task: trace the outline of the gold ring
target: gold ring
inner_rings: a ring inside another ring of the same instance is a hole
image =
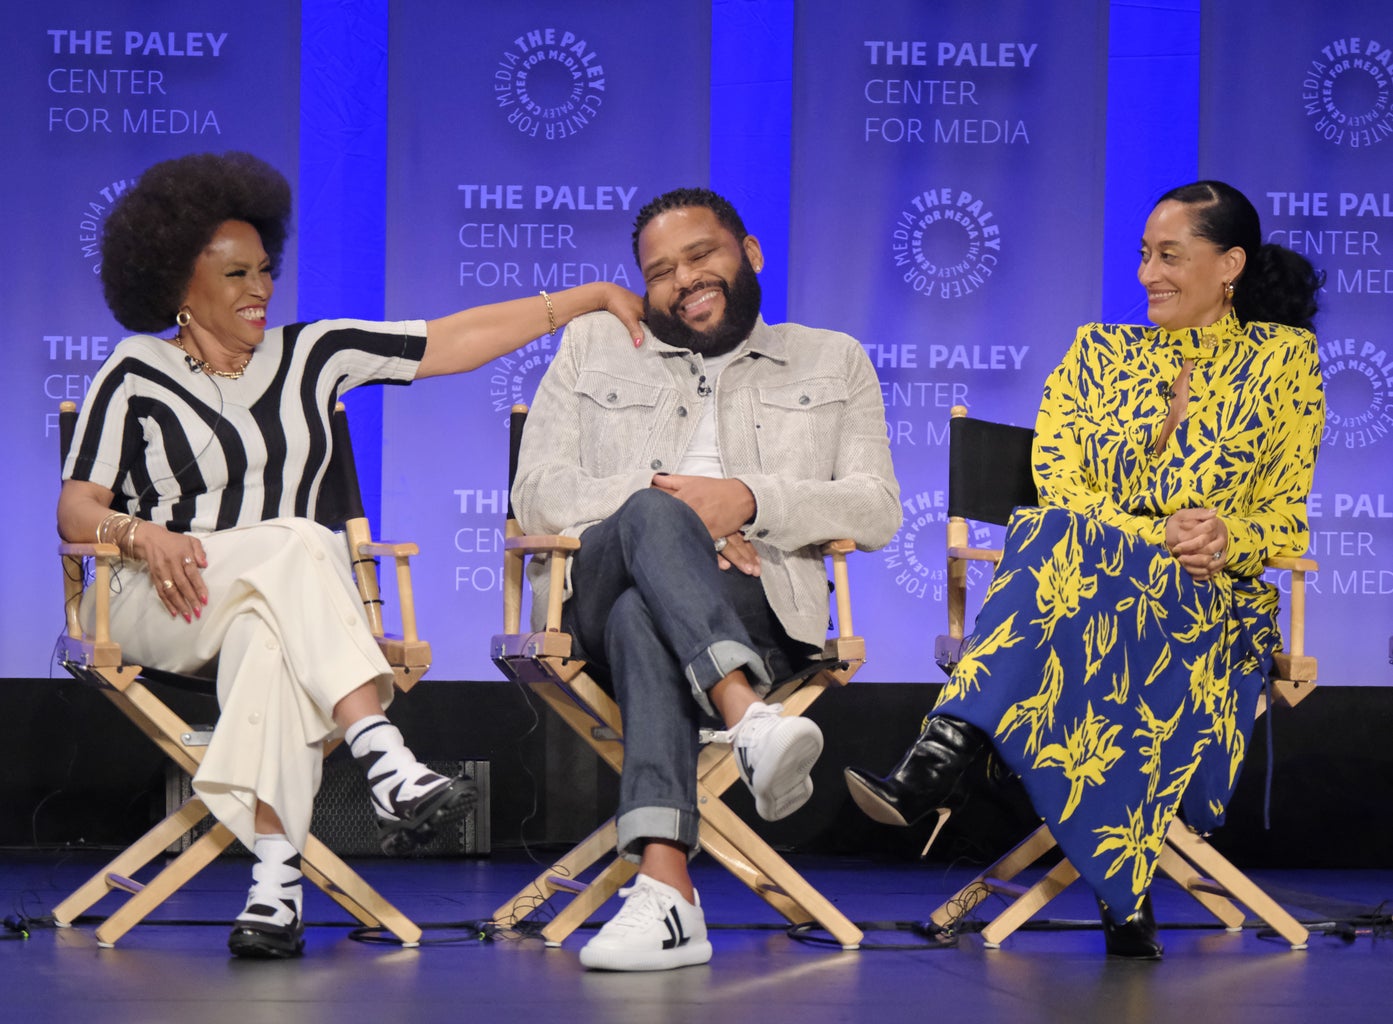
[[[162,587],[167,590],[173,588],[174,585],[172,579],[165,579],[161,581]]]

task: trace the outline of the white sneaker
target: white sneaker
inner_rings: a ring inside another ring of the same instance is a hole
[[[740,775],[755,797],[757,813],[766,820],[778,820],[793,813],[806,803],[814,790],[809,772],[823,750],[823,739],[819,726],[804,717],[781,717],[782,704],[752,704],[741,719],[729,732]]]
[[[625,901],[620,910],[580,951],[580,963],[587,968],[618,971],[657,971],[707,963],[712,955],[699,898],[694,892],[694,903],[688,903],[675,888],[639,873],[632,886],[620,889],[619,894]]]

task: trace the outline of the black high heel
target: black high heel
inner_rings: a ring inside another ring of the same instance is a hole
[[[937,822],[921,856],[926,855],[954,810],[965,802],[968,792],[961,782],[968,768],[990,745],[986,734],[973,725],[947,715],[937,715],[929,718],[924,730],[890,773],[884,777],[877,777],[863,769],[849,767],[843,770],[847,786],[857,806],[875,821],[896,826],[913,826],[931,814],[937,814]]]
[[[1118,923],[1113,920],[1107,907],[1100,898],[1098,904],[1103,927],[1107,955],[1122,958],[1144,960],[1161,960],[1164,948],[1159,939],[1150,893],[1144,898],[1136,914],[1126,923]]]

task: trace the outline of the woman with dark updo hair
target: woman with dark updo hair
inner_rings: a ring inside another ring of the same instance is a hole
[[[1307,546],[1306,503],[1325,417],[1313,320],[1321,278],[1300,254],[1262,242],[1258,214],[1246,197],[1221,181],[1202,181],[1166,192],[1146,220],[1138,272],[1154,327],[1086,324],[1046,383],[1036,425],[1032,465],[1041,508],[1016,508],[1006,529],[1003,554],[962,657],[916,741],[886,777],[848,767],[846,780],[857,805],[878,822],[908,826],[936,814],[940,824],[967,796],[967,767],[992,753],[1022,779],[1036,811],[1099,899],[1108,954],[1143,959],[1162,955],[1148,893],[1167,829],[1181,808],[1188,825],[1206,833],[1221,824],[1244,758],[1260,692],[1282,643],[1276,620],[1278,590],[1260,577],[1267,557],[1301,555]]]
[[[254,957],[294,957],[304,949],[299,858],[307,835],[325,740],[341,734],[368,775],[384,852],[406,853],[475,806],[472,781],[436,775],[420,763],[382,712],[391,698],[393,677],[368,628],[341,542],[314,521],[313,500],[331,455],[330,416],[340,394],[365,383],[397,383],[472,370],[586,312],[609,310],[638,338],[641,299],[606,282],[464,310],[439,319],[383,323],[335,319],[267,329],[267,318],[291,213],[290,186],[278,171],[250,154],[187,155],[150,167],[112,209],[104,226],[101,273],[106,301],[119,322],[137,334],[119,343],[92,382],[64,471],[56,518],[64,540],[115,542],[129,561],[110,597],[111,633],[131,659],[174,672],[215,671],[222,714],[192,786],[213,813],[254,853],[253,885],[228,941],[234,955]],[[90,625],[96,595],[88,589],[80,612]]]

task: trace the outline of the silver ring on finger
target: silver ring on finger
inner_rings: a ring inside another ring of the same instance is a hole
[[[194,561],[192,557],[185,556],[182,561],[185,566],[192,565]]]
[[[714,543],[714,550],[718,553],[722,552],[726,547],[728,543],[728,538],[723,536],[716,539]]]

